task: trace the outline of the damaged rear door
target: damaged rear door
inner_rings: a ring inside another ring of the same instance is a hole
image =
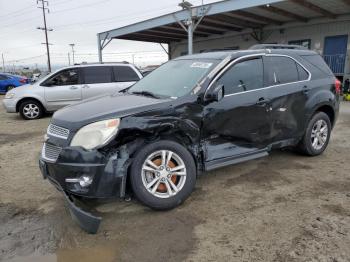
[[[263,64],[262,57],[258,55],[239,59],[239,62],[233,62],[218,75],[212,84],[216,86],[220,85],[224,85],[224,98],[217,102],[212,102],[204,107],[202,138],[202,143],[204,146],[204,154],[206,169],[209,170],[222,166],[239,162],[244,158],[251,159],[268,154],[266,148],[270,142],[271,124],[270,102],[266,98],[266,90],[264,89]]]

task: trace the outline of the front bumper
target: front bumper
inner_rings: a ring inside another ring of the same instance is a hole
[[[62,188],[59,183],[49,176],[47,166],[45,162],[41,160],[39,160],[39,166],[44,179],[48,178],[51,183],[60,191],[63,193],[68,207],[73,220],[77,222],[82,229],[89,233],[93,234],[97,233],[99,226],[101,222],[102,218],[97,216],[92,215],[90,212],[85,211],[80,207],[77,206],[75,197],[66,193]]]
[[[56,161],[49,161],[45,157],[45,149],[39,161],[39,166],[44,179],[48,179],[56,188],[64,194],[68,206],[72,217],[80,226],[83,229],[89,233],[96,233],[102,218],[93,215],[89,212],[85,211],[77,205],[78,202],[75,196],[81,196],[85,198],[102,198],[125,197],[126,171],[126,160],[118,157],[117,153],[110,155],[107,157],[96,150],[87,151],[79,147],[66,147],[61,150]],[[88,176],[92,178],[92,182],[89,186],[83,187],[78,183],[74,183],[66,182],[66,179],[76,179],[84,176]]]
[[[117,153],[110,157],[106,157],[96,150],[88,151],[78,147],[65,147],[60,152],[57,160],[53,162],[45,158],[45,154],[41,156],[40,161],[45,163],[47,170],[47,177],[57,181],[62,189],[66,192],[70,194],[87,198],[104,198],[125,197],[126,172],[121,159],[118,159]],[[78,183],[70,183],[66,182],[66,179],[78,179],[83,176],[89,176],[92,180],[91,186],[83,187]]]
[[[7,113],[16,113],[16,103],[17,103],[16,99],[3,99],[3,105],[6,110]]]

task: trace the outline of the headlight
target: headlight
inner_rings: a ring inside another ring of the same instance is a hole
[[[15,95],[16,94],[12,93],[7,92],[5,96],[5,99],[12,99]]]
[[[117,133],[120,122],[120,119],[111,119],[97,122],[84,126],[74,136],[70,145],[73,146],[80,146],[88,150],[90,150],[107,144]]]

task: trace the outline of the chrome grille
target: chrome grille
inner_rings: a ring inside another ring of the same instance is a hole
[[[42,158],[48,161],[52,162],[56,162],[62,149],[63,148],[59,147],[46,143],[44,143],[42,150]]]
[[[47,135],[48,133],[49,135],[64,139],[67,139],[69,135],[69,130],[65,128],[57,126],[58,125],[50,124],[47,131]]]

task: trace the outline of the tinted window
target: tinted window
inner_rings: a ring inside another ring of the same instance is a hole
[[[306,80],[309,78],[309,74],[308,73],[303,67],[298,64],[297,63],[297,68],[299,76],[299,80],[301,81]]]
[[[46,82],[44,85],[57,86],[71,85],[75,85],[78,84],[78,79],[79,81],[78,74],[78,70],[76,69],[68,69],[60,72]]]
[[[324,60],[320,55],[308,55],[306,56],[302,56],[303,60],[304,59],[311,64],[316,67],[324,73],[325,73],[328,75],[333,75],[333,73]]]
[[[133,69],[128,66],[115,66],[113,67],[114,77],[116,82],[126,82],[137,81],[140,79],[136,72]]]
[[[225,94],[226,95],[246,91],[251,90],[258,89],[263,87],[263,64],[261,58],[244,61],[234,65],[229,69],[218,79],[217,84],[221,84],[224,86]]]
[[[287,57],[278,57],[280,56],[272,57],[269,56],[265,58],[265,86],[269,86],[288,83],[295,82],[299,81],[299,77],[297,69],[297,66],[295,61]]]
[[[112,81],[112,74],[111,67],[103,66],[96,66],[92,67],[87,67],[83,68],[84,72],[85,85],[86,84],[105,83],[111,83]]]
[[[3,75],[0,75],[0,80],[5,80],[9,78]]]

